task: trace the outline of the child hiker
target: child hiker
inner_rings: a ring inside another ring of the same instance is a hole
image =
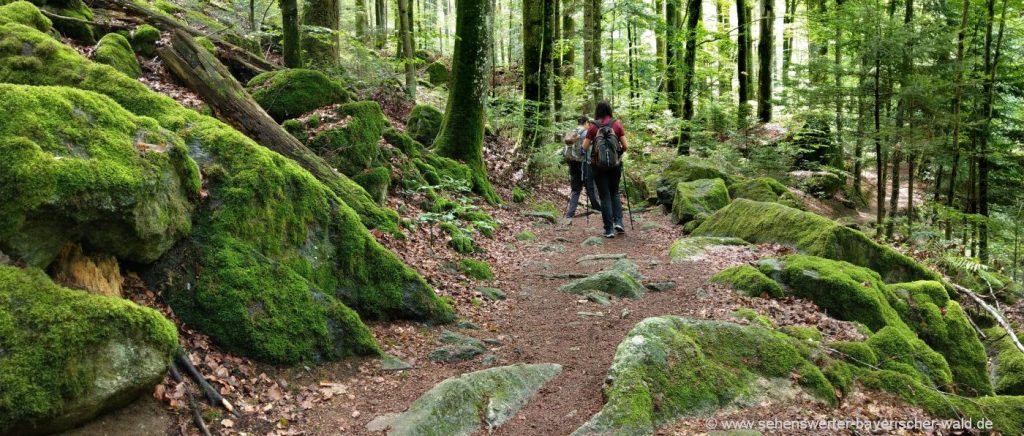
[[[589,162],[585,157],[582,146],[588,131],[588,119],[585,115],[577,118],[577,127],[572,131],[567,133],[564,139],[565,145],[563,151],[563,156],[568,165],[571,187],[571,192],[565,218],[574,218],[581,192],[585,187],[587,196],[590,202],[590,208],[600,209],[600,202],[596,194],[597,193]]]

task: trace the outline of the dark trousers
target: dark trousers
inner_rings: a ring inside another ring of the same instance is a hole
[[[622,166],[610,168],[599,168],[595,167],[593,170],[596,187],[598,191],[601,203],[601,207],[604,230],[607,233],[614,231],[614,225],[622,226],[622,208],[619,185],[622,174]]]
[[[571,184],[571,190],[567,212],[565,216],[569,218],[574,217],[578,204],[581,192],[585,187],[590,203],[590,207],[600,209],[600,201],[597,195],[594,179],[591,173],[590,165],[585,165],[581,162],[570,161],[568,164]]]

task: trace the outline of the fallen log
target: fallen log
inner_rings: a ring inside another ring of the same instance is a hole
[[[241,79],[247,80],[261,73],[278,69],[277,66],[258,56],[213,34],[205,34],[199,30],[187,27],[170,16],[148,8],[144,5],[126,0],[89,0],[90,6],[95,9],[106,9],[119,10],[131,15],[142,18],[142,22],[148,23],[163,31],[169,32],[182,31],[194,37],[205,36],[218,48],[217,57],[232,68]]]
[[[974,292],[966,287],[955,284],[951,285],[960,293],[969,296],[979,306],[993,316],[996,321],[1006,332],[1016,347],[1024,354],[1024,346],[1009,323],[1002,315],[999,311],[987,303]]]
[[[248,136],[259,144],[291,159],[307,170],[331,189],[359,214],[365,226],[379,228],[386,231],[397,232],[397,215],[392,211],[379,207],[363,188],[333,168],[325,161],[287,132],[268,115],[222,64],[208,52],[197,45],[188,32],[177,30],[172,34],[171,45],[159,48],[158,54],[165,67],[179,80],[202,97],[205,103],[210,106],[216,117]]]
[[[184,389],[190,408],[191,415],[194,423],[204,436],[212,436],[203,418],[197,402],[187,384],[185,384]],[[170,375],[176,383],[183,383],[183,379],[174,362],[172,362],[169,366]]]

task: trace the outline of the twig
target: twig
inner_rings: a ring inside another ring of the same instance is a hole
[[[196,401],[190,389],[187,384],[183,384],[185,393],[188,400],[193,421],[197,428],[202,432],[204,436],[212,436],[203,418]],[[174,362],[170,362],[169,369],[172,379],[177,383],[183,383],[182,377]]]
[[[203,391],[208,401],[215,406],[221,406],[237,417],[238,415],[233,406],[200,374],[182,348],[179,348],[175,355],[175,361],[183,367],[185,371],[200,387]]]
[[[1014,331],[1012,327],[998,311],[983,300],[975,293],[969,289],[960,285],[952,284],[952,285],[957,291],[970,297],[981,307],[995,317],[997,323],[1005,330],[1013,343],[1024,354],[1024,344],[1021,343]]]

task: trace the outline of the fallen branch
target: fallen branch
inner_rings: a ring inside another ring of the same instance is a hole
[[[197,428],[201,431],[204,436],[212,436],[203,418],[196,401],[192,393],[187,384],[184,384],[184,391],[188,400],[193,421]],[[174,362],[172,362],[169,366],[170,375],[175,382],[180,384],[183,383],[183,379]]]
[[[175,359],[176,363],[182,366],[191,379],[195,381],[203,391],[208,401],[215,406],[221,406],[237,417],[238,415],[234,408],[205,378],[195,367],[188,356],[185,353],[183,349],[179,348],[175,355]]]
[[[973,291],[960,285],[952,284],[953,287],[959,292],[970,297],[973,300],[982,308],[993,316],[998,324],[1004,329],[1016,347],[1024,354],[1024,346],[1015,333],[1012,327],[999,311],[987,303]]]

